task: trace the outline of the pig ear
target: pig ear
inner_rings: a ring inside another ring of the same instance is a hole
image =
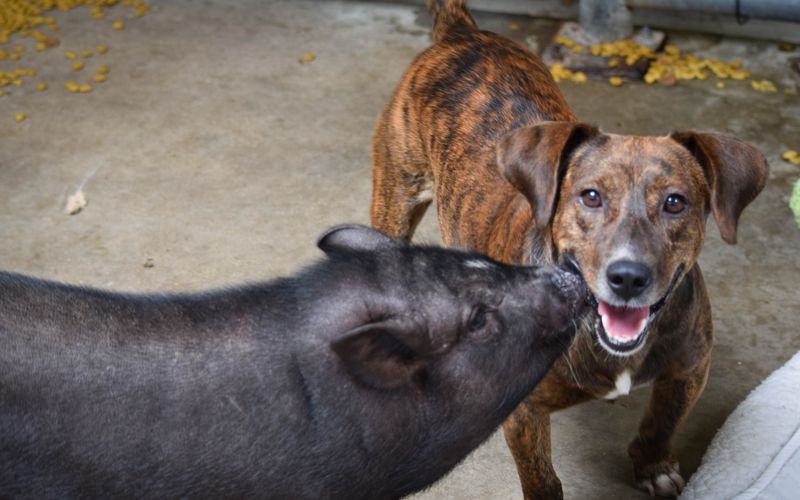
[[[687,131],[672,133],[670,137],[686,148],[702,167],[711,192],[711,211],[716,221],[723,240],[730,244],[736,243],[736,238],[738,218],[745,207],[758,195],[765,185],[768,173],[768,164],[762,153],[755,148],[736,138],[722,134]]]
[[[510,183],[526,197],[531,206],[537,227],[542,228],[549,224],[554,213],[558,190],[566,170],[569,155],[582,143],[598,134],[598,129],[587,124],[575,122],[549,122],[534,126],[521,128],[508,133],[497,146],[497,160],[501,172]]]
[[[353,251],[370,251],[393,246],[398,245],[398,242],[376,230],[366,226],[353,224],[336,226],[329,229],[320,236],[317,242],[317,246],[327,254],[348,252]]]
[[[412,331],[412,325],[393,320],[387,320],[363,325],[348,332],[343,337],[332,342],[331,347],[342,360],[350,374],[358,381],[368,386],[379,389],[393,389],[410,383],[418,372],[424,367],[425,363],[418,351],[402,340],[422,332]]]

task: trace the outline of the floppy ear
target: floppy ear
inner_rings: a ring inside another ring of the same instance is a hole
[[[410,383],[416,374],[427,365],[419,348],[411,347],[415,336],[421,337],[422,333],[410,323],[393,319],[363,325],[348,332],[342,337],[330,343],[332,350],[340,357],[349,373],[358,381],[368,386],[379,389],[394,389]]]
[[[742,211],[764,188],[768,174],[768,164],[762,153],[757,149],[734,137],[721,134],[688,131],[671,133],[670,137],[686,148],[694,157],[703,169],[711,194],[711,211],[716,221],[723,241],[735,245],[738,219]]]
[[[575,148],[585,141],[599,133],[597,128],[584,123],[574,122],[549,122],[534,126],[516,129],[505,136],[497,146],[497,160],[501,172],[509,182],[527,198],[531,206],[537,227],[542,228],[549,224],[554,213],[558,190],[566,169],[569,156]]]
[[[354,224],[340,225],[330,228],[319,237],[316,245],[327,254],[340,252],[339,253],[351,251],[370,251],[397,245],[400,243],[376,230],[366,226]]]

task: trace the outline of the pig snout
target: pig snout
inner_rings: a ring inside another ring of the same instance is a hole
[[[550,279],[558,294],[560,295],[567,301],[574,316],[578,316],[585,312],[592,301],[592,296],[586,284],[577,268],[569,264],[554,268]]]
[[[567,269],[553,266],[547,266],[539,269],[540,285],[535,293],[539,294],[534,313],[537,318],[537,322],[548,331],[555,333],[563,331],[574,325],[588,309],[591,301],[589,292],[581,276]]]

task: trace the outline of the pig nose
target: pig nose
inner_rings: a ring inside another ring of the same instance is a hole
[[[554,268],[550,277],[551,284],[553,285],[558,296],[565,300],[576,315],[588,301],[589,295],[588,290],[580,274],[576,273],[573,268],[568,267],[566,268]]]
[[[607,282],[614,293],[624,300],[628,300],[639,296],[650,286],[652,273],[646,265],[636,262],[627,260],[623,260],[614,263],[609,266],[607,270]]]

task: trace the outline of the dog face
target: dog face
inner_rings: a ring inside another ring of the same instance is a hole
[[[553,243],[558,254],[574,258],[596,299],[599,322],[596,328],[601,343],[615,352],[631,352],[642,345],[644,331],[682,275],[692,267],[702,247],[709,193],[701,168],[686,149],[667,137],[649,138],[600,134],[579,147],[571,157],[559,191],[559,201],[552,224]]]
[[[600,344],[614,355],[631,355],[644,345],[648,328],[674,288],[694,265],[702,247],[707,215],[713,212],[724,240],[735,243],[736,222],[741,211],[762,189],[766,179],[767,165],[762,155],[755,149],[733,138],[719,135],[689,132],[662,137],[641,137],[604,134],[589,126],[572,123],[552,123],[513,132],[501,144],[498,151],[500,165],[507,177],[531,202],[537,227],[550,247],[553,259],[572,261],[580,270],[593,294],[597,305],[593,326]]]

